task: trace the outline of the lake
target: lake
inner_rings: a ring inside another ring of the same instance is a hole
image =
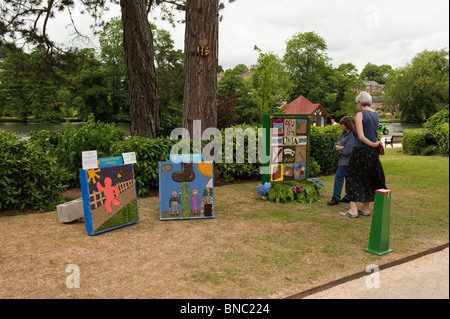
[[[49,123],[17,122],[0,122],[0,131],[14,131],[18,137],[27,137],[31,131],[45,130],[54,131],[60,131],[65,129],[68,125],[72,126],[76,128],[81,127],[82,122],[74,122],[68,124],[64,122],[60,123]],[[386,125],[390,133],[402,133],[404,129],[421,128],[424,124],[410,123],[403,124],[399,123],[380,123]],[[129,129],[130,123],[121,122],[117,124],[119,128],[123,130],[127,135],[130,135],[130,131]]]

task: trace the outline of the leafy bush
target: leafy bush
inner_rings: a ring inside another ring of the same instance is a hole
[[[65,185],[63,181],[67,180],[67,172],[60,165],[55,157],[32,144],[26,141],[22,141],[11,132],[0,132],[0,209],[9,210],[23,210],[30,207],[34,209],[44,210],[45,209],[54,209],[57,205],[63,201],[61,194],[68,185]]]
[[[444,155],[449,155],[449,123],[441,123],[435,131],[434,138],[436,142],[438,149],[439,154]]]
[[[445,123],[449,123],[449,109],[443,109],[438,112],[429,118],[423,127],[432,131],[436,130],[441,124]]]
[[[337,141],[339,137],[342,132],[341,128],[339,133],[333,131],[329,133],[323,132],[311,133],[310,138],[310,142],[309,151],[310,157],[314,158],[320,168],[320,173],[326,175],[334,174],[337,168],[340,157],[338,152],[333,151],[333,144]]]
[[[30,142],[40,147],[44,150],[51,153],[56,156],[60,165],[72,174],[69,183],[71,187],[75,187],[79,185],[79,169],[82,168],[82,151],[97,150],[98,158],[103,157],[112,156],[118,154],[111,154],[110,149],[113,143],[125,140],[125,133],[118,127],[114,123],[110,124],[94,120],[94,116],[90,115],[88,120],[82,124],[81,128],[76,128],[69,126],[64,130],[59,132],[39,131],[30,133]]]
[[[292,203],[296,202],[305,203],[311,203],[315,202],[319,200],[319,190],[324,190],[323,186],[313,180],[308,179],[303,181],[293,181],[273,183],[268,194],[268,199],[275,202],[280,203]],[[293,191],[296,186],[300,187],[301,191],[297,192]]]
[[[222,163],[215,163],[215,170],[218,175],[223,178],[225,182],[230,182],[237,178],[253,178],[258,177],[260,173],[259,169],[261,164],[258,157],[258,134],[252,135],[249,144],[249,137],[244,135],[246,129],[248,128],[258,133],[258,127],[245,125],[238,125],[231,127],[235,132],[232,142],[226,139],[226,134],[225,130],[221,130],[222,140]],[[248,153],[257,155],[255,159],[256,163],[248,163]],[[226,152],[227,147],[234,150],[232,158],[229,153]],[[243,163],[238,163],[239,158],[243,158]],[[229,157],[225,158],[227,154]]]
[[[159,161],[168,161],[170,158],[170,153],[172,146],[178,141],[167,138],[160,138],[152,139],[145,137],[135,136],[125,140],[115,142],[111,147],[110,151],[111,155],[119,155],[128,152],[135,152],[137,162],[134,166],[135,179],[138,196],[144,196],[148,194],[151,188],[157,188],[159,184],[159,169],[158,165]]]
[[[426,129],[405,129],[403,132],[402,146],[404,151],[412,155],[417,155],[421,154],[423,149],[427,148],[427,145],[434,144],[433,138],[430,132]]]

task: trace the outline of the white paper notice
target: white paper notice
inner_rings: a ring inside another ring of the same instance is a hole
[[[84,170],[98,168],[97,157],[97,150],[93,150],[95,151],[86,151],[82,152],[82,166]]]
[[[137,162],[135,152],[131,152],[129,153],[122,153],[123,160],[124,164],[133,164]]]

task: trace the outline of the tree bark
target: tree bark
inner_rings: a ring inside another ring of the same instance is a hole
[[[130,104],[131,126],[130,130],[132,135],[137,135],[146,136],[152,138],[156,138],[160,125],[160,119],[159,98],[157,90],[157,83],[156,70],[154,62],[155,53],[153,43],[153,37],[149,22],[147,18],[146,0],[120,0],[123,28],[124,28],[123,39],[125,54],[127,62],[127,69],[129,80]]]
[[[218,58],[218,39],[219,17],[219,0],[186,0],[186,7],[185,51],[185,76],[183,108],[183,127],[188,129],[191,138],[193,138],[193,120],[201,120],[201,126],[202,132],[207,128],[217,126],[217,80]],[[203,56],[197,53],[197,46],[208,46],[209,50],[209,55]]]

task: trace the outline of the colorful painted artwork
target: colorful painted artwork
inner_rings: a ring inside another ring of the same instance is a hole
[[[139,220],[137,197],[133,167],[133,164],[116,165],[101,167],[94,169],[80,169],[80,180],[82,193],[84,213],[86,230],[89,235],[94,235],[121,227],[137,223]]]
[[[214,209],[213,162],[159,162],[159,198],[160,220],[186,219],[205,218],[214,218],[215,214]]]
[[[277,128],[278,130],[276,134],[272,133],[268,139],[269,145],[266,145],[266,154],[270,155],[270,162],[262,165],[268,166],[268,170],[269,174],[266,173],[262,175],[262,179],[263,183],[268,182],[276,182],[294,180],[301,180],[307,178],[308,153],[310,125],[310,116],[298,114],[265,114],[263,120],[263,127],[267,130]]]

